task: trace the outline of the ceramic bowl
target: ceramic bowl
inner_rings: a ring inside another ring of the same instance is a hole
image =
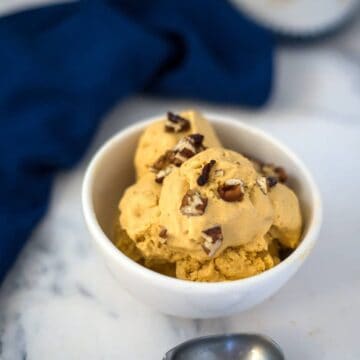
[[[213,283],[199,283],[168,277],[148,269],[133,261],[117,249],[112,242],[114,224],[117,217],[118,202],[124,191],[134,180],[133,158],[139,137],[146,127],[155,118],[140,122],[119,132],[106,142],[96,153],[88,166],[83,183],[82,198],[84,216],[97,251],[121,288],[126,290],[140,301],[164,313],[182,317],[197,318],[211,318],[225,316],[245,310],[262,302],[280,289],[297,271],[311,252],[318,236],[321,223],[322,208],[319,192],[310,173],[300,159],[281,143],[263,132],[236,119],[208,112],[205,116],[210,120],[225,147],[285,167],[290,175],[289,184],[296,192],[300,200],[304,221],[302,241],[296,250],[282,262],[273,268],[253,277],[233,281]]]

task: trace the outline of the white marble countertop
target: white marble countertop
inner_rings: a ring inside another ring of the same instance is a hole
[[[313,44],[281,47],[277,53],[277,71],[273,98],[265,109],[257,112],[247,112],[239,108],[196,104],[197,108],[227,113],[272,133],[300,155],[311,169],[321,189],[324,205],[324,222],[319,241],[313,253],[293,279],[269,300],[248,311],[233,317],[213,320],[185,320],[162,315],[142,305],[117,286],[95,254],[81,213],[80,190],[85,167],[94,151],[112,134],[127,125],[144,117],[195,105],[191,103],[139,98],[131,99],[119,105],[108,116],[82,163],[75,169],[58,177],[53,191],[50,212],[34,233],[0,291],[0,360],[115,359],[160,360],[167,349],[189,338],[208,334],[228,332],[258,332],[271,336],[282,346],[288,359],[296,360],[313,359],[360,359],[360,348],[358,344],[358,322],[360,318],[360,218],[360,163],[358,159],[360,149],[360,21],[356,21],[345,32]]]

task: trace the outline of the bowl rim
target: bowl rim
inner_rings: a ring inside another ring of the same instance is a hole
[[[204,116],[212,123],[225,123],[236,128],[240,131],[251,133],[287,154],[287,157],[302,171],[302,177],[311,194],[313,213],[306,233],[298,247],[284,260],[272,268],[250,277],[236,280],[217,282],[197,282],[170,277],[149,269],[135,262],[120,251],[106,235],[99,224],[94,209],[92,199],[92,191],[97,164],[102,160],[113,147],[126,138],[142,130],[153,121],[161,119],[164,115],[153,116],[122,129],[111,137],[96,151],[87,167],[82,184],[82,206],[84,218],[93,240],[102,248],[105,253],[137,276],[145,280],[156,281],[157,285],[174,288],[179,291],[183,290],[215,292],[219,290],[239,288],[260,283],[275,276],[296,261],[303,261],[309,255],[315,244],[322,222],[322,206],[320,192],[310,172],[302,161],[286,146],[269,134],[253,125],[249,125],[231,116],[222,115],[215,112],[203,112]]]

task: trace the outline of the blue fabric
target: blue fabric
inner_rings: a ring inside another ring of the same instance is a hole
[[[152,0],[123,1],[86,1],[42,8],[0,18],[0,282],[35,226],[46,211],[53,178],[57,171],[69,168],[79,160],[97,127],[102,115],[116,102],[131,94],[142,92],[166,96],[191,98],[256,107],[262,105],[268,98],[271,86],[273,41],[270,34],[247,20],[223,0]]]

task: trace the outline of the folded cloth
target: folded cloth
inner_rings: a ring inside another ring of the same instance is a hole
[[[186,1],[182,0],[83,1],[42,8],[0,18],[0,282],[35,226],[46,212],[52,180],[57,171],[71,167],[83,154],[103,114],[116,102],[128,95],[140,92],[254,106],[261,106],[267,99],[271,89],[273,43],[271,35],[240,15],[225,0],[206,0]]]

